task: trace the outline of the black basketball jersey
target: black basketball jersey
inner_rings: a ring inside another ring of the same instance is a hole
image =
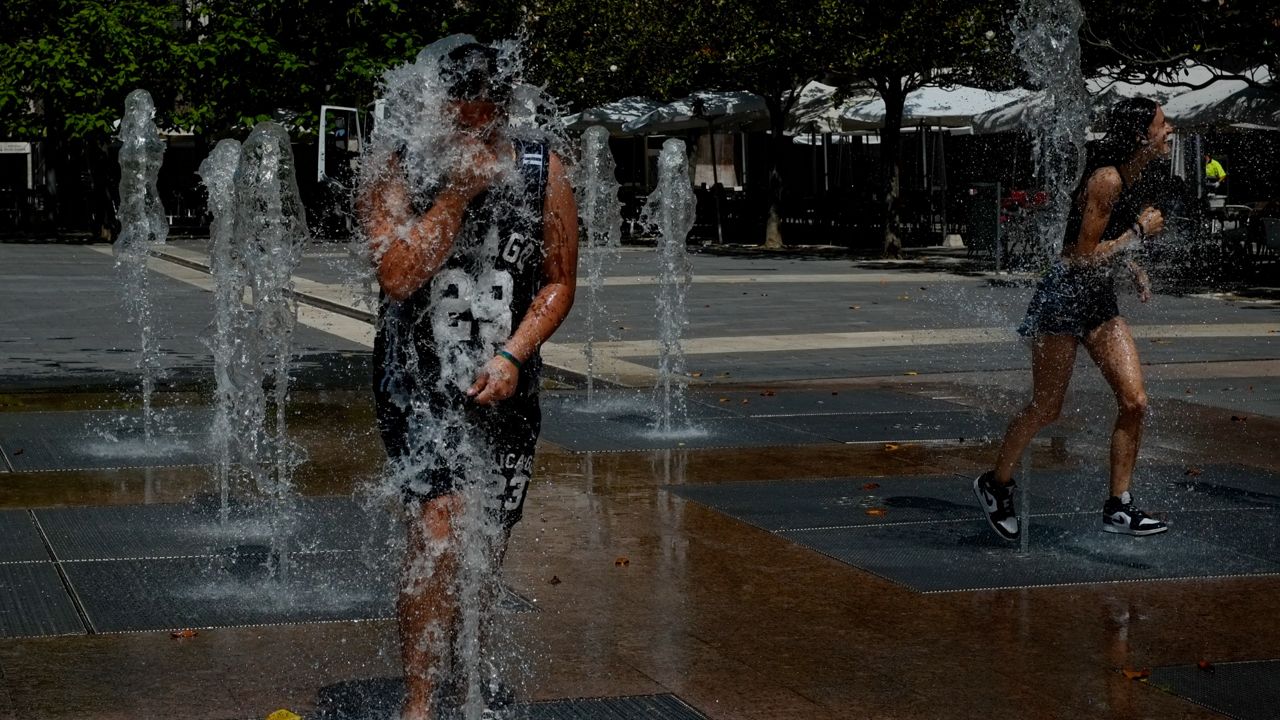
[[[517,141],[513,143],[520,171],[518,181],[494,185],[470,202],[448,258],[439,271],[410,297],[399,303],[382,297],[375,346],[375,386],[381,395],[425,392],[437,398],[455,398],[474,381],[477,371],[501,348],[524,318],[543,281],[543,213],[549,156],[546,144]],[[523,364],[513,401],[537,393],[542,360],[536,353]]]

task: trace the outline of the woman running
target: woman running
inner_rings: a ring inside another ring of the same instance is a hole
[[[1140,442],[1147,401],[1137,349],[1125,319],[1119,313],[1112,270],[1124,265],[1133,276],[1143,303],[1151,299],[1148,275],[1133,260],[1130,252],[1165,228],[1162,212],[1142,201],[1136,186],[1149,161],[1169,154],[1172,129],[1158,103],[1137,97],[1120,101],[1109,114],[1105,137],[1090,146],[1085,171],[1075,192],[1060,259],[1038,285],[1019,333],[1032,340],[1033,399],[1010,422],[994,469],[976,478],[972,486],[994,531],[1007,540],[1018,540],[1021,530],[1014,503],[1013,469],[1033,437],[1059,417],[1079,346],[1083,345],[1113,390],[1119,410],[1110,441],[1110,494],[1103,507],[1103,531],[1142,536],[1167,531],[1167,524],[1135,508],[1129,490]]]

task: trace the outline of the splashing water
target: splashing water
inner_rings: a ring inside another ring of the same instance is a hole
[[[620,258],[621,234],[621,205],[618,196],[620,186],[615,177],[616,164],[609,148],[609,133],[604,127],[596,126],[587,129],[582,136],[581,159],[575,178],[581,217],[586,228],[587,240],[584,259],[588,278],[586,304],[586,323],[587,337],[583,349],[587,366],[587,406],[595,407],[594,389],[596,374],[595,341],[597,336],[608,341],[612,325],[609,315],[601,297],[606,266],[617,262]]]
[[[117,269],[123,284],[125,310],[129,321],[138,324],[140,336],[138,367],[141,374],[144,434],[148,442],[152,439],[154,420],[151,403],[159,361],[159,353],[153,342],[153,317],[147,263],[152,251],[166,242],[168,224],[157,186],[158,175],[163,162],[165,146],[154,121],[155,107],[150,94],[138,88],[127,96],[120,131],[121,146],[118,157],[121,173],[119,187],[121,232],[114,245]]]
[[[1071,194],[1078,181],[1084,165],[1084,151],[1090,111],[1090,99],[1082,73],[1079,32],[1084,16],[1078,0],[1021,0],[1019,12],[1013,23],[1014,47],[1032,86],[1041,89],[1043,102],[1033,103],[1028,113],[1036,170],[1049,196],[1045,209],[1037,215],[1037,229],[1047,257],[1056,257],[1061,250],[1072,199]]]
[[[686,248],[686,239],[694,223],[696,202],[690,183],[685,143],[677,139],[669,139],[664,142],[659,158],[659,180],[644,209],[644,223],[657,228],[659,233],[657,308],[658,316],[658,375],[655,387],[654,431],[662,436],[690,429],[688,411],[686,366],[681,340],[687,322],[685,297],[692,278]]]
[[[232,246],[238,252],[245,283],[253,295],[243,330],[244,346],[232,355],[243,353],[243,382],[236,388],[231,402],[233,435],[238,439],[240,464],[270,501],[275,528],[271,549],[279,578],[287,581],[287,551],[295,519],[292,510],[292,471],[302,460],[302,451],[287,438],[287,413],[292,337],[298,311],[292,293],[292,278],[308,238],[305,215],[296,180],[296,168],[287,131],[273,122],[258,123],[244,144],[234,178],[234,218]],[[274,407],[274,422],[267,421],[269,407]]]
[[[237,391],[247,360],[245,329],[247,318],[243,303],[246,278],[240,255],[234,245],[235,202],[234,181],[240,160],[241,144],[232,138],[219,141],[211,153],[201,164],[198,172],[208,192],[209,206],[213,219],[210,231],[211,273],[214,279],[215,318],[213,339],[210,345],[212,351],[216,386],[215,415],[211,431],[212,442],[217,456],[214,471],[221,502],[221,520],[226,523],[229,504],[230,480],[233,462],[233,437],[232,418],[237,415],[236,400],[241,396]]]
[[[495,168],[487,189],[469,203],[466,217],[436,272],[405,301],[379,300],[380,371],[376,379],[381,411],[403,419],[405,448],[392,453],[386,473],[369,495],[390,503],[400,499],[405,486],[425,493],[442,475],[451,479],[453,508],[448,537],[429,538],[411,545],[401,583],[402,597],[425,598],[427,587],[437,588],[451,608],[418,631],[406,631],[408,645],[427,656],[430,667],[405,669],[462,692],[460,716],[470,719],[485,717],[499,677],[508,688],[520,684],[526,669],[517,640],[495,624],[495,602],[506,531],[499,516],[509,479],[496,471],[494,459],[502,456],[482,420],[484,412],[462,394],[516,328],[510,303],[522,295],[523,269],[539,267],[541,244],[499,228],[541,227],[542,208],[525,201],[533,142],[562,155],[567,143],[551,123],[561,114],[538,89],[519,83],[523,62],[517,42],[498,43],[493,86],[514,86],[506,117],[483,129],[462,129],[452,113],[443,58],[453,49],[474,39],[458,34],[426,47],[413,62],[389,71],[383,76],[384,115],[375,127],[360,164],[361,212],[392,222],[391,229],[362,226],[354,251],[375,268],[396,243],[430,245],[422,222],[442,188],[476,168],[477,152],[492,151]],[[524,477],[532,470],[532,454],[512,461],[502,467]],[[536,391],[538,362],[531,357],[521,373]],[[410,526],[423,523],[413,501],[408,504]]]

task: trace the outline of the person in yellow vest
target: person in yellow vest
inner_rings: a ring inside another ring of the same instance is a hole
[[[1227,176],[1226,172],[1220,162],[1212,158],[1211,153],[1204,153],[1205,169],[1205,181],[1209,192],[1213,194],[1222,194],[1223,184]]]

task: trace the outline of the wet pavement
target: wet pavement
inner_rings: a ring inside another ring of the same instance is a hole
[[[1191,537],[1241,548],[1261,566],[1276,561],[1280,418],[1273,306],[1162,295],[1134,322],[1161,327],[1142,346],[1153,403],[1135,491],[1156,511],[1168,513],[1173,529],[1096,558],[1115,567],[1107,582],[1077,578],[1056,586],[1021,580],[998,589],[932,593],[846,560],[793,531],[873,523],[935,528],[964,521],[966,479],[988,467],[995,448],[980,439],[915,440],[884,434],[851,445],[823,433],[803,442],[781,430],[745,447],[586,450],[546,433],[539,447],[535,480],[505,563],[504,581],[537,610],[507,615],[530,661],[523,696],[530,701],[672,694],[709,718],[1220,717],[1157,686],[1203,661],[1211,668],[1273,659],[1280,636],[1280,577],[1184,550]],[[0,718],[261,718],[279,708],[310,712],[328,689],[399,675],[394,623],[376,608],[336,621],[189,616],[195,637],[172,638],[169,631],[99,628],[104,594],[127,585],[128,573],[85,573],[136,555],[207,556],[173,543],[173,527],[131,537],[114,558],[71,553],[51,524],[84,534],[109,505],[119,518],[133,506],[207,502],[214,481],[198,457],[181,466],[36,470],[19,460],[39,447],[0,435],[9,465],[0,470],[0,510],[39,520],[48,540],[0,562],[8,578],[33,565],[63,570],[41,591],[0,588],[0,620],[25,612],[40,591],[52,598],[86,587],[79,603],[91,621],[60,635],[0,638]],[[869,345],[868,336],[831,340],[830,332],[1010,328],[1029,290],[945,272],[895,281],[844,260],[695,259],[709,277],[688,336],[705,340],[698,398],[719,417],[813,420],[838,413],[860,428],[874,412],[900,409],[923,416],[960,406],[966,422],[1003,422],[1026,392],[1025,350],[1010,342]],[[118,314],[108,256],[86,246],[0,246],[0,294],[8,313],[0,328],[0,426],[48,413],[128,411],[131,333]],[[367,391],[367,351],[350,329],[308,327],[298,336],[309,357],[290,409],[290,431],[309,453],[296,477],[301,493],[321,505],[365,498],[383,462]],[[1039,512],[1082,520],[1066,526],[1074,545],[1096,551],[1102,535],[1086,521],[1094,494],[1099,503],[1113,400],[1084,359],[1062,420],[1031,447]],[[209,403],[208,358],[198,339],[210,319],[207,290],[157,271],[165,291],[173,374],[160,404],[196,411]],[[924,569],[927,578],[954,575],[957,563],[1048,564],[1069,544],[1019,550],[995,546]],[[619,281],[608,299],[640,342],[653,288]],[[799,341],[838,349],[739,351],[729,341],[781,329]],[[1142,567],[1162,553],[1190,558],[1198,576],[1154,578]],[[330,517],[348,551],[388,528]],[[573,389],[548,394],[547,422],[572,426]],[[958,304],[898,300],[906,283],[947,290]],[[785,278],[761,293],[759,277],[772,273],[827,275],[821,284]],[[299,273],[321,284],[339,279],[324,257]],[[854,328],[846,319],[870,305],[902,303]],[[305,606],[305,591],[291,600],[245,596],[241,605]],[[619,278],[642,278],[643,254],[629,250]],[[783,526],[749,514],[749,509],[801,513]],[[619,359],[644,368],[649,356],[623,345]],[[1243,665],[1255,685],[1269,677],[1266,664]],[[557,340],[569,348],[582,337],[572,323]],[[1198,487],[1195,503],[1169,490]],[[45,433],[46,440],[68,437],[66,428]]]

